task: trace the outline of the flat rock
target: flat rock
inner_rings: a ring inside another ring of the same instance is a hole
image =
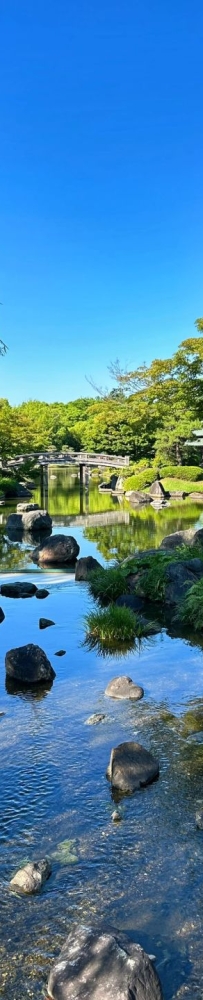
[[[151,500],[150,495],[141,491],[131,490],[130,490],[125,493],[125,499],[126,499],[132,504],[137,506],[142,505],[150,504]]]
[[[122,934],[79,925],[73,928],[65,942],[58,958],[55,962],[48,981],[48,996],[54,1000],[163,1000],[162,990],[158,976],[148,956],[140,946],[130,941]]]
[[[44,599],[49,596],[49,592],[46,588],[36,589],[36,593],[35,595],[37,599]]]
[[[41,509],[37,503],[22,502],[17,504],[17,513],[23,514],[23,513]]]
[[[56,651],[54,655],[58,656],[60,657],[65,655],[66,653],[66,651],[62,649],[57,651]]]
[[[51,681],[56,677],[55,673],[44,651],[37,645],[28,644],[23,646],[11,649],[6,654],[5,660],[6,674],[7,678],[11,679],[24,684],[37,684],[42,682]]]
[[[86,720],[85,724],[90,726],[98,724],[104,722],[106,718],[106,715],[103,713],[94,713]]]
[[[58,534],[45,539],[34,551],[32,554],[32,560],[37,563],[47,563],[60,565],[63,564],[74,564],[79,553],[79,547],[74,537],[62,534]]]
[[[24,867],[18,870],[14,877],[10,880],[10,888],[17,892],[28,894],[33,894],[37,892],[41,889],[42,885],[49,877],[51,873],[51,862],[46,858],[38,862],[30,862]]]
[[[112,788],[123,794],[131,794],[150,783],[159,776],[159,765],[157,760],[153,757],[151,753],[138,743],[132,741],[123,743],[112,749],[110,760],[107,771],[107,777],[111,782]]]
[[[35,595],[37,591],[37,588],[35,584],[27,582],[22,582],[18,581],[20,582],[8,583],[2,584],[0,589],[1,595],[6,597],[13,598],[29,598]]]
[[[120,700],[140,700],[144,695],[144,691],[142,687],[134,683],[130,677],[126,676],[120,676],[112,679],[107,686],[105,690],[105,695],[112,698]]]
[[[102,568],[101,564],[97,560],[91,556],[83,557],[77,560],[76,564],[75,577],[76,581],[85,581],[89,578],[90,573],[96,570],[101,570]]]
[[[0,606],[0,623],[2,623],[5,619],[5,615],[2,608]]]
[[[41,629],[45,629],[48,627],[55,625],[55,624],[56,623],[51,620],[44,618],[40,618],[39,621],[39,628]]]

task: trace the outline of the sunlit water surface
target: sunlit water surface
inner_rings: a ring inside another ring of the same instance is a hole
[[[155,956],[166,1000],[184,997],[203,1000],[203,958],[202,954],[203,902],[202,880],[203,834],[195,828],[195,813],[203,798],[203,659],[201,643],[194,645],[187,639],[172,638],[164,631],[126,657],[102,656],[84,646],[84,617],[92,604],[86,584],[77,584],[69,572],[38,570],[29,558],[29,547],[4,546],[2,526],[1,581],[5,577],[38,579],[50,592],[47,601],[0,599],[6,618],[0,628],[1,647],[0,712],[1,774],[0,805],[0,892],[1,914],[0,947],[0,995],[9,1000],[46,997],[46,983],[51,964],[74,921],[99,921],[124,930]],[[93,553],[102,562],[123,557],[136,548],[159,544],[163,535],[179,526],[202,522],[200,506],[187,504],[154,512],[145,510],[117,523],[94,525],[88,523],[87,498],[84,513],[80,513],[80,499],[76,485],[69,493],[61,473],[50,491],[49,504],[55,531],[71,532],[79,541],[81,554]],[[121,803],[122,823],[114,825],[111,818],[113,803],[105,774],[112,746],[129,739],[137,739],[159,757],[161,778],[148,788]],[[52,662],[57,675],[51,690],[40,694],[12,695],[6,693],[4,659],[7,648],[28,642],[40,643]],[[52,875],[39,896],[22,898],[9,892],[9,882],[16,869],[27,860],[48,855],[52,857]],[[110,678],[124,672],[144,686],[145,698],[139,703],[116,702],[106,698],[104,692]],[[129,507],[115,505],[110,497],[100,497],[95,486],[89,500],[90,514],[110,512],[127,514]],[[106,722],[96,727],[85,726],[86,718],[95,711],[106,713]],[[55,626],[39,633],[39,615],[53,618]],[[61,647],[67,654],[61,659],[54,655]],[[78,516],[87,521],[84,525],[73,520]]]

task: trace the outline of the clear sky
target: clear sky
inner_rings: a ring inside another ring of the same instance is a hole
[[[107,365],[116,358],[131,368],[154,357],[170,355],[182,338],[195,334],[194,319],[203,314],[203,81],[202,64],[203,0],[1,0],[0,19],[1,54],[0,79],[0,199],[1,203],[0,272],[0,331],[9,346],[9,355],[0,361],[0,393],[13,403],[26,399],[65,400],[92,393],[84,376],[92,376],[98,384],[108,384]]]

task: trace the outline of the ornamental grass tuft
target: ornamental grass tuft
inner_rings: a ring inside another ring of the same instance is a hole
[[[87,632],[87,638],[93,645],[98,643],[103,647],[107,647],[112,650],[115,646],[125,647],[125,649],[132,647],[136,639],[140,639],[152,633],[153,627],[152,623],[145,622],[144,620],[127,607],[118,607],[117,605],[111,604],[108,608],[95,612],[90,612],[85,619],[85,624]]]

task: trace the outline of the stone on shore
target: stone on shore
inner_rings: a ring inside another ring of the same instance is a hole
[[[55,961],[48,982],[48,994],[51,1000],[93,1000],[164,1000],[158,975],[151,962],[149,957],[140,946],[127,939],[125,935],[116,932],[79,925],[70,932],[63,946],[59,956]]]
[[[112,749],[109,764],[107,770],[107,777],[112,785],[112,790],[116,790],[123,794],[131,794],[150,783],[159,776],[159,766],[158,762],[146,748],[137,743],[132,741],[123,743]]]
[[[102,569],[102,567],[98,560],[91,556],[83,557],[76,561],[75,580],[78,581],[86,581],[88,578],[91,572]]]
[[[43,563],[60,565],[63,564],[74,564],[79,553],[79,546],[74,537],[62,534],[58,534],[45,539],[39,546],[35,548],[32,554],[32,560],[37,563]]]
[[[130,490],[125,493],[125,499],[126,499],[133,505],[137,505],[135,506],[150,504],[151,500],[150,495],[141,491],[131,490]]]
[[[150,498],[154,500],[158,499],[160,500],[164,500],[162,499],[166,498],[166,493],[162,484],[159,480],[157,480],[148,488]]]
[[[14,680],[20,683],[31,685],[53,680],[56,675],[44,651],[38,645],[28,644],[23,646],[11,649],[6,654],[5,661],[6,675],[10,680]]]
[[[144,695],[144,691],[142,687],[134,683],[130,677],[126,676],[120,676],[112,679],[108,684],[105,690],[105,695],[113,698],[119,700],[125,700],[127,699],[136,701],[141,699]]]
[[[33,894],[37,892],[41,889],[42,885],[49,877],[51,873],[51,862],[46,858],[38,862],[31,862],[27,864],[22,868],[18,870],[14,877],[10,880],[10,888],[14,891],[27,894]]]
[[[6,597],[13,598],[28,598],[32,597],[36,595],[37,589],[36,585],[32,583],[24,581],[16,581],[18,582],[13,582],[2,584],[0,588],[1,595]]]

